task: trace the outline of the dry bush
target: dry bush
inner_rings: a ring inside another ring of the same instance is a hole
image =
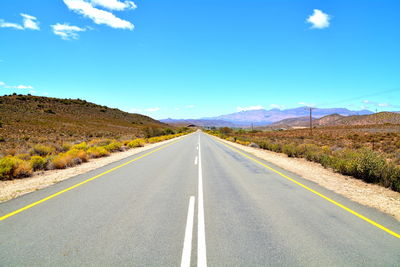
[[[29,163],[23,160],[17,158],[13,156],[7,156],[0,159],[0,180],[5,180],[14,178],[18,178],[30,176],[32,173],[32,169]]]
[[[327,168],[331,168],[339,173],[352,176],[370,183],[376,183],[400,192],[400,167],[394,164],[395,160],[389,160],[388,155],[382,152],[375,151],[370,148],[361,146],[355,146],[353,142],[343,148],[328,142],[319,142],[318,144],[308,143],[304,143],[305,137],[298,138],[302,136],[290,137],[296,131],[289,131],[283,134],[280,132],[276,133],[279,137],[273,137],[271,132],[265,133],[258,133],[242,132],[237,136],[230,136],[224,138],[230,141],[244,140],[254,142],[262,148],[276,152],[282,152],[291,157],[300,157],[305,158],[310,161],[316,162]],[[355,140],[362,143],[366,135],[351,133],[346,136],[347,139]],[[396,133],[379,133],[378,138],[395,137]],[[325,135],[313,138],[320,141],[321,139],[332,140]],[[221,136],[221,132],[215,131],[208,131],[208,133]],[[286,134],[286,138],[282,137]]]
[[[122,145],[122,143],[114,141],[109,144],[105,146],[103,146],[106,150],[110,152],[121,151]]]
[[[87,162],[89,158],[86,151],[79,149],[75,149],[77,148],[73,149],[72,149],[66,152],[66,154],[70,156],[75,159],[79,159],[82,162]]]
[[[15,168],[13,173],[13,177],[17,178],[28,177],[32,175],[32,168],[29,162],[21,160],[21,161],[18,162],[16,168]]]
[[[25,154],[20,154],[16,155],[16,157],[22,160],[24,160],[29,161],[31,157],[31,155],[29,154],[23,153]]]
[[[90,158],[97,158],[107,156],[110,154],[104,147],[90,147],[87,151],[88,154]]]
[[[51,154],[55,152],[55,148],[51,146],[41,145],[43,144],[37,144],[31,149],[30,154],[33,155],[46,156]]]
[[[145,141],[144,139],[140,138],[136,139],[135,139],[127,143],[127,145],[129,148],[142,147],[144,146],[146,142]]]
[[[31,166],[34,171],[40,170],[44,170],[46,167],[47,162],[46,159],[40,156],[32,156],[30,160],[30,162]]]
[[[52,159],[51,163],[54,169],[63,169],[69,167],[70,167],[81,164],[83,162],[84,162],[88,161],[88,157],[86,152],[82,150],[74,149],[64,153],[61,153],[57,155]]]
[[[81,143],[73,145],[71,148],[71,150],[75,150],[73,149],[80,150],[87,150],[88,146],[86,142],[81,142]]]

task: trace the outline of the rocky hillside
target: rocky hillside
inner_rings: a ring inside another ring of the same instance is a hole
[[[343,116],[339,114],[334,114],[330,115],[317,119],[313,118],[313,126],[347,126],[371,125],[394,124],[400,124],[400,114],[395,112],[381,112],[375,114],[365,115]],[[294,118],[282,120],[273,124],[268,126],[274,128],[278,128],[303,127],[309,127],[309,117],[301,117],[299,118]]]
[[[142,136],[147,132],[153,132],[162,131],[169,126],[144,115],[127,113],[120,110],[99,105],[78,99],[63,99],[25,95],[0,96],[0,151],[12,149],[22,149],[30,144],[45,143],[55,143],[72,142],[94,138],[130,138]]]

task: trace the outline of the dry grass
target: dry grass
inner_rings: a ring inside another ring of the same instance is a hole
[[[12,179],[30,176],[33,171],[55,169],[61,169],[75,166],[87,161],[91,158],[97,158],[107,156],[111,153],[143,145],[148,139],[151,143],[169,139],[190,131],[186,128],[174,128],[143,115],[127,113],[119,110],[97,105],[83,100],[63,99],[18,95],[0,96],[0,180]]]
[[[62,99],[32,96],[13,95],[0,97],[0,154],[7,155],[26,153],[30,152],[29,149],[34,149],[33,154],[44,156],[56,150],[60,152],[68,150],[62,147],[79,142],[88,141],[98,138],[103,140],[107,139],[130,140],[141,137],[148,137],[166,134],[170,130],[170,126],[157,121],[143,115],[127,113],[119,110],[98,105],[77,99]]]
[[[98,158],[107,156],[114,152],[123,151],[131,148],[144,146],[147,143],[156,143],[184,135],[190,133],[188,132],[182,133],[172,134],[144,139],[141,138],[132,140],[126,140],[124,143],[109,139],[103,140],[98,139],[88,142],[82,142],[75,145],[69,146],[69,150],[60,152],[41,145],[39,150],[37,145],[35,149],[31,149],[31,154],[22,154],[14,156],[10,155],[0,158],[0,180],[6,180],[31,176],[33,171],[57,169],[63,169],[75,166],[88,161],[91,158]],[[65,146],[64,150],[68,148]]]
[[[383,125],[379,126],[347,126],[318,128],[313,130],[313,134],[311,137],[309,129],[302,129],[279,131],[254,131],[234,130],[227,128],[222,128],[218,131],[210,131],[210,133],[231,141],[239,143],[248,144],[253,143],[264,149],[280,153],[284,153],[290,157],[296,157],[303,158],[318,163],[327,168],[330,168],[339,173],[352,176],[370,183],[376,183],[400,192],[400,126],[394,125]]]

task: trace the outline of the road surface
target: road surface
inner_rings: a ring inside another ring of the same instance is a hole
[[[196,132],[169,144],[125,159],[4,203],[0,204],[0,266],[221,266],[400,266],[400,223],[389,216],[367,207],[360,205],[260,159],[229,147],[216,139],[200,132]],[[267,164],[271,169],[261,164]]]

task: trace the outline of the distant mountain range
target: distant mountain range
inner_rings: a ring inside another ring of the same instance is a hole
[[[287,119],[302,118],[304,121],[309,114],[309,110],[303,107],[282,110],[278,109],[273,109],[267,110],[263,109],[243,111],[214,117],[210,117],[193,120],[189,119],[183,120],[166,119],[161,121],[165,123],[175,124],[183,122],[200,126],[231,127],[250,127],[251,125],[258,126],[262,126],[272,124]],[[373,114],[373,112],[366,110],[353,111],[345,108],[318,108],[313,110],[313,118],[319,118],[333,114],[337,114],[342,116],[365,115]]]
[[[238,126],[231,122],[219,120],[196,119],[173,119],[169,118],[167,119],[159,120],[164,123],[177,125],[182,126],[186,126],[192,124],[197,126],[206,127],[234,127]]]

